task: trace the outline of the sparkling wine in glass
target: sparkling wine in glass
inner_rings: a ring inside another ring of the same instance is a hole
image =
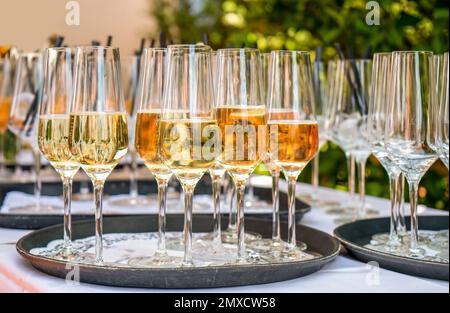
[[[41,96],[38,131],[38,141],[39,149],[60,176],[63,184],[64,214],[64,230],[63,245],[57,255],[63,258],[70,258],[72,253],[71,240],[71,201],[73,177],[78,171],[80,166],[70,152],[69,143],[69,120],[70,106],[73,93],[72,72],[72,52],[70,48],[47,48],[44,54],[44,66],[43,89]]]
[[[88,46],[86,47],[77,47],[75,54],[75,74],[74,93],[70,113],[69,144],[71,153],[92,181],[94,192],[95,226],[95,253],[93,261],[97,264],[103,264],[103,235],[102,206],[104,183],[111,172],[126,154],[128,147],[128,134],[127,117],[123,97],[120,76],[120,60],[118,48],[95,46]]]
[[[313,87],[311,62],[309,53],[300,51],[272,51],[269,84],[268,104],[269,108],[267,125],[269,130],[269,160],[281,168],[288,183],[288,229],[287,248],[283,252],[283,256],[290,259],[298,259],[302,257],[302,244],[297,245],[295,205],[295,196],[298,177],[309,161],[313,159],[318,151],[319,131],[315,113],[315,101]]]
[[[211,61],[211,50],[208,46],[200,45],[172,45],[168,47],[167,78],[164,86],[163,107],[161,119],[158,128],[158,135],[160,156],[164,163],[171,171],[181,184],[184,191],[185,211],[184,229],[183,233],[184,239],[184,249],[183,266],[192,266],[194,263],[192,255],[192,219],[193,197],[195,186],[201,178],[215,163],[220,140],[220,136],[216,136],[218,132],[217,122],[214,117],[212,109],[213,101],[213,75]]]

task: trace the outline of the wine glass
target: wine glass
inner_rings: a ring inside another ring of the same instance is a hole
[[[367,128],[367,105],[370,94],[370,82],[372,70],[372,61],[363,59],[352,59],[348,60],[338,60],[339,75],[335,86],[337,95],[336,104],[330,117],[333,137],[337,140],[343,149],[355,157],[358,166],[359,178],[359,202],[357,206],[357,210],[351,214],[342,216],[335,221],[339,222],[344,222],[366,217],[376,215],[377,211],[368,211],[365,199],[365,168],[367,160],[371,153],[370,146],[366,139],[365,132]]]
[[[218,69],[217,78],[217,92],[215,104],[215,117],[222,133],[222,139],[223,152],[219,160],[233,180],[235,186],[237,213],[237,261],[244,263],[258,257],[251,251],[247,254],[245,243],[244,214],[245,200],[245,188],[250,175],[266,153],[266,145],[264,136],[266,121],[262,85],[261,57],[258,49],[218,49],[217,54],[217,65]]]
[[[368,141],[371,146],[373,154],[379,161],[388,174],[389,179],[390,197],[390,230],[388,235],[376,235],[372,237],[371,244],[379,246],[385,250],[390,252],[399,250],[402,244],[399,229],[402,225],[400,222],[403,202],[399,197],[403,198],[403,185],[400,183],[403,178],[401,171],[395,163],[389,156],[386,150],[384,143],[385,128],[387,113],[389,109],[389,100],[392,77],[392,53],[375,53],[373,59],[373,69],[370,101],[369,101],[367,129],[366,133]]]
[[[288,183],[288,231],[287,248],[281,256],[290,259],[301,259],[303,254],[301,250],[306,248],[304,242],[297,246],[295,204],[295,194],[298,177],[309,161],[314,158],[318,150],[319,135],[315,112],[315,102],[313,86],[312,69],[309,52],[297,51],[272,51],[269,84],[268,104],[269,108],[268,117],[268,124],[270,137],[269,150],[269,159],[280,167]]]
[[[37,135],[39,108],[42,90],[43,80],[43,58],[41,53],[22,53],[19,58],[16,73],[14,90],[9,119],[8,127],[21,141],[26,143],[31,147],[34,159],[35,187],[34,185],[35,204],[29,205],[22,205],[11,208],[11,211],[26,213],[34,212],[49,213],[63,210],[60,208],[42,204],[40,200],[41,196],[41,178],[40,174],[41,164],[40,154],[38,144]]]
[[[400,169],[409,183],[411,219],[411,226],[409,250],[407,256],[415,258],[421,258],[425,257],[425,251],[419,246],[418,237],[418,224],[417,211],[418,187],[422,177],[438,157],[431,147],[433,143],[435,128],[430,127],[431,123],[432,98],[435,91],[433,83],[434,68],[433,63],[433,53],[424,51],[398,51],[392,53],[392,74],[389,109],[386,121],[384,141],[388,155]]]
[[[63,245],[56,255],[67,259],[72,253],[71,248],[71,199],[73,178],[79,169],[79,165],[70,152],[68,139],[69,135],[69,118],[71,98],[73,94],[72,89],[72,54],[70,48],[47,48],[44,54],[44,70],[43,85],[40,103],[38,134],[38,144],[41,152],[61,177],[63,185],[64,213],[64,240]]]
[[[0,177],[4,178],[8,178],[8,172],[6,169],[4,161],[5,141],[4,137],[6,132],[8,128],[8,123],[11,104],[12,100],[13,90],[13,65],[11,61],[11,56],[5,56],[5,59],[0,59]]]
[[[95,46],[87,46],[85,47],[77,47],[75,53],[75,64],[74,93],[70,113],[69,145],[71,153],[92,181],[94,192],[95,218],[95,255],[93,261],[97,264],[103,264],[103,238],[102,203],[104,184],[109,175],[122,158],[126,155],[128,147],[128,138],[127,117],[123,97],[120,76],[120,60],[118,48]],[[87,261],[91,261],[88,256]]]
[[[444,164],[449,168],[449,53],[447,52],[442,55],[436,56],[434,57],[438,59],[439,67],[435,61],[436,74],[435,72],[437,90],[435,96],[435,100],[433,104],[433,114],[436,118],[434,124],[436,127],[434,149]]]
[[[220,147],[219,143],[217,123],[213,116],[212,106],[213,102],[213,77],[211,61],[211,49],[204,45],[169,45],[167,53],[167,78],[164,85],[163,108],[161,119],[159,125],[159,139],[160,157],[180,182],[184,191],[185,208],[184,231],[184,249],[183,266],[193,266],[192,247],[192,220],[193,194],[196,185],[203,175],[207,171],[213,166]],[[207,148],[211,143],[213,148],[212,152]]]
[[[258,244],[257,248],[261,249],[265,247],[271,249],[283,246],[283,241],[281,240],[280,229],[279,202],[279,181],[281,168],[275,163],[270,161],[267,154],[265,161],[266,166],[272,178],[272,240],[258,240],[257,243]],[[271,74],[269,71],[271,63],[270,61],[271,53],[262,53],[261,56],[262,56],[263,80],[263,87],[265,104],[267,109],[267,96],[269,89],[269,75]]]
[[[140,207],[150,205],[151,201],[149,196],[139,196],[137,174],[138,169],[137,156],[137,152],[134,145],[134,140],[136,120],[136,114],[139,104],[136,103],[137,91],[141,68],[141,55],[138,54],[133,56],[124,58],[121,59],[121,76],[123,84],[124,101],[126,110],[128,115],[129,127],[128,133],[129,137],[129,147],[128,147],[130,167],[129,181],[130,185],[129,195],[127,198],[111,200],[107,203],[114,205],[123,206],[135,206]]]
[[[328,101],[322,115],[324,122],[324,128],[330,140],[337,144],[344,152],[346,158],[348,177],[348,182],[349,198],[346,204],[342,204],[338,206],[334,206],[325,211],[329,214],[345,215],[354,210],[355,206],[355,158],[340,139],[338,135],[338,124],[334,122],[334,117],[339,106],[342,106],[343,96],[347,97],[348,91],[341,88],[346,85],[342,81],[348,79],[347,78],[344,72],[344,62],[341,60],[331,60],[328,64],[327,72],[328,86],[327,95]]]
[[[158,240],[157,249],[152,257],[142,257],[129,260],[129,265],[150,266],[172,264],[178,259],[168,255],[166,248],[165,230],[166,226],[167,190],[167,186],[172,174],[169,168],[164,164],[159,155],[158,136],[158,128],[161,118],[163,94],[163,84],[166,77],[166,60],[167,50],[162,48],[144,48],[142,58],[142,71],[140,77],[136,95],[136,100],[137,110],[136,114],[135,139],[134,144],[137,152],[143,160],[146,166],[155,177],[158,187],[158,203],[159,207],[158,216]]]

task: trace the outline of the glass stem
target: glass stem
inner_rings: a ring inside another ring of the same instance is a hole
[[[317,154],[313,160],[312,163],[312,173],[311,180],[313,188],[313,192],[312,197],[315,199],[317,199],[318,195],[319,179],[319,153],[317,153]]]
[[[397,217],[396,217],[398,225],[397,226],[398,232],[401,234],[406,234],[407,230],[406,231],[405,210],[405,204],[404,206],[405,199],[404,195],[405,185],[405,178],[403,174],[400,174],[400,176],[398,180],[397,197],[397,204],[396,209],[397,209],[396,213]]]
[[[237,257],[238,261],[242,261],[246,259],[245,248],[245,233],[244,218],[245,196],[245,181],[236,181],[235,186],[236,193],[237,195],[236,199],[237,217],[238,241],[238,246]]]
[[[358,162],[359,174],[359,208],[358,217],[363,218],[366,214],[365,191],[365,179],[366,165],[367,159],[363,159],[365,160],[361,160]]]
[[[296,248],[296,226],[295,197],[296,185],[297,177],[289,177],[288,180],[288,245],[290,249],[292,249]]]
[[[417,214],[418,196],[418,189],[419,185],[418,181],[414,180],[408,180],[409,185],[410,199],[411,221],[410,244],[410,252],[418,257],[420,253],[418,242],[418,218]]]
[[[235,204],[236,202],[234,201],[236,194],[236,189],[233,182],[229,176],[228,189],[228,193],[226,198],[228,199],[229,207],[229,217],[228,230],[233,231],[236,229],[236,213]]]
[[[64,227],[64,249],[68,251],[71,247],[71,240],[72,236],[71,231],[71,203],[72,191],[72,187],[73,177],[63,177],[63,191],[64,213],[63,219]]]
[[[167,197],[167,190],[168,182],[165,180],[157,179],[158,189],[158,201],[159,205],[158,216],[158,232],[159,236],[158,239],[157,254],[167,254],[166,247],[165,233],[166,227],[166,219]]]
[[[36,210],[38,211],[40,207],[40,202],[42,186],[40,173],[41,165],[40,153],[38,149],[33,149],[34,165],[35,182],[34,187],[34,193],[36,204]]]
[[[192,253],[192,222],[193,198],[194,186],[183,185],[184,193],[185,206],[184,223],[184,228],[183,232],[184,238],[184,255],[183,266],[193,266]]]
[[[279,206],[279,175],[280,175],[279,171],[273,171],[272,174],[272,196],[273,214],[273,218],[272,223],[273,221],[272,232],[272,239],[275,240],[280,240],[280,227]]]
[[[345,154],[346,156],[348,175],[348,187],[350,195],[351,200],[353,201],[355,192],[355,159],[350,153],[346,152]]]
[[[389,173],[389,177],[390,199],[390,224],[389,243],[396,243],[398,240],[397,217],[397,213],[396,215],[398,200],[397,202],[398,191],[399,183],[398,185],[399,179],[399,175],[394,173]]]
[[[213,242],[216,244],[221,244],[222,240],[221,239],[221,225],[220,202],[221,180],[221,176],[216,175],[212,175],[213,184],[212,188],[214,205],[213,220],[214,220],[213,235]]]
[[[103,263],[103,232],[102,209],[102,202],[104,185],[104,181],[93,180],[94,189],[94,193],[95,213],[95,263]]]
[[[137,172],[136,152],[135,151],[131,151],[130,172],[130,198],[133,199],[137,199],[138,195],[138,191]]]

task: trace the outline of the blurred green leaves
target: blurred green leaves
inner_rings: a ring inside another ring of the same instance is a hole
[[[412,49],[432,50],[439,53],[448,50],[448,24],[449,18],[448,1],[436,0],[425,1],[389,0],[377,1],[380,5],[380,25],[367,26],[365,19],[367,12],[365,0],[224,0],[153,0],[152,14],[157,20],[160,31],[165,31],[178,42],[189,43],[201,41],[203,32],[210,35],[210,44],[215,48],[225,47],[231,44],[236,45],[256,46],[263,51],[283,48],[301,50],[313,50],[318,46],[324,47],[324,58],[330,58],[335,56],[334,43],[338,42],[344,47],[352,48],[360,56],[369,44],[377,51],[384,51]]]
[[[194,43],[202,40],[202,34],[208,34],[210,39],[209,44],[214,48],[245,45],[250,47],[255,46],[264,51],[285,48],[293,50],[312,50],[322,45],[324,59],[332,58],[337,54],[333,46],[336,42],[345,48],[352,48],[357,56],[362,54],[370,44],[374,51],[411,50],[429,50],[440,53],[448,50],[449,8],[449,0],[378,0],[380,7],[380,25],[368,26],[365,19],[367,13],[365,0],[168,0],[152,0],[152,16],[157,20],[159,28],[149,35],[156,37],[158,31],[164,31],[178,43]],[[429,206],[449,210],[449,190],[448,171],[439,160],[432,167],[422,180],[419,201]],[[329,143],[322,148],[320,155],[320,184],[326,186],[343,190],[347,190],[347,173],[345,155],[335,144]],[[367,194],[389,198],[387,174],[373,156],[368,160],[366,189]],[[301,180],[309,183],[311,175],[309,165],[301,176]]]

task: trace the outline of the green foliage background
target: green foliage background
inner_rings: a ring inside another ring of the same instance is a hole
[[[256,46],[263,51],[285,48],[293,50],[313,50],[320,45],[323,49],[323,57],[328,60],[336,55],[334,44],[339,42],[342,47],[354,49],[356,56],[361,56],[369,45],[376,51],[409,50],[429,50],[440,53],[448,50],[449,0],[421,0],[417,1],[399,0],[379,0],[380,10],[380,25],[367,26],[366,17],[370,10],[366,9],[367,1],[361,0],[168,0],[151,0],[151,15],[157,20],[158,28],[149,32],[149,36],[156,37],[158,32],[163,31],[176,42],[191,43],[202,41],[202,34],[208,34],[210,40],[209,44],[215,49],[231,45],[238,46]],[[448,170],[439,160],[433,166],[422,180],[420,192],[420,202],[432,207],[449,210],[449,191]],[[323,147],[320,156],[320,185],[346,190],[347,178],[345,156],[336,145],[329,143]],[[388,197],[388,184],[387,175],[375,158],[371,157],[368,162],[367,175],[367,194]],[[310,182],[310,171],[309,166],[301,176],[301,180]]]

